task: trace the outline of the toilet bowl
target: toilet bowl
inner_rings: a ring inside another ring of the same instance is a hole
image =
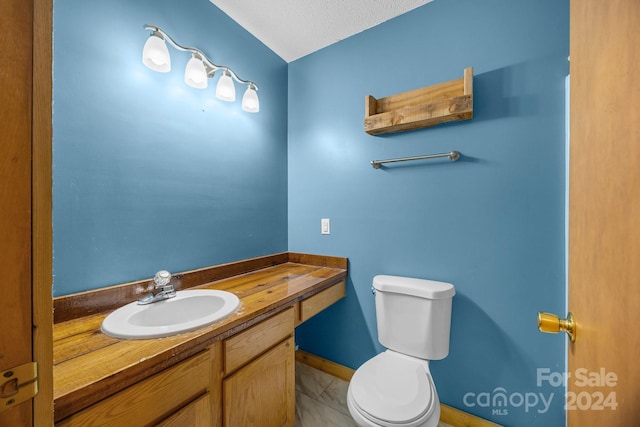
[[[448,355],[452,299],[455,293],[453,285],[443,282],[395,276],[380,275],[373,278],[375,298],[378,338],[386,350],[366,362],[356,370],[350,382],[347,395],[347,405],[352,418],[361,427],[437,427],[440,415],[440,404],[435,385],[429,369],[429,361],[441,359]]]
[[[353,419],[361,427],[393,427],[397,426],[410,427],[434,427],[438,424],[440,413],[440,404],[429,369],[428,362],[388,350],[366,362],[358,369],[351,380],[347,396],[348,408]]]

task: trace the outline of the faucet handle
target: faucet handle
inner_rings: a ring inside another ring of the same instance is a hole
[[[171,273],[165,270],[161,270],[156,273],[153,280],[155,285],[156,290],[157,289],[163,287],[165,287],[170,282],[171,278]]]

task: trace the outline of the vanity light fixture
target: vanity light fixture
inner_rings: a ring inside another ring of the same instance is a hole
[[[250,83],[247,88],[243,96],[242,103],[242,110],[249,112],[259,112],[259,100],[256,92],[257,88],[253,83]]]
[[[216,65],[205,56],[203,52],[196,48],[182,46],[177,43],[159,27],[153,25],[145,24],[144,29],[152,31],[144,46],[142,58],[143,64],[154,71],[167,72],[171,71],[171,60],[166,43],[167,42],[177,50],[191,52],[192,55],[186,66],[184,80],[187,85],[199,89],[207,88],[209,78],[213,78],[217,71],[221,70],[221,75],[216,86],[216,97],[222,100],[232,102],[236,100],[234,80],[239,83],[247,86],[242,99],[242,109],[247,112],[255,113],[259,111],[259,100],[257,94],[258,86],[253,82],[239,78],[237,74],[227,66]]]
[[[159,31],[154,31],[147,40],[144,46],[143,53],[143,63],[149,68],[155,71],[162,72],[169,72],[171,68],[170,56],[163,36]]]
[[[230,72],[228,70],[224,70],[223,75],[219,79],[216,88],[216,97],[222,100],[231,102],[235,101],[235,87],[232,80]]]
[[[193,53],[191,58],[188,62],[185,71],[184,80],[186,84],[192,87],[199,89],[203,89],[207,88],[208,84],[208,75],[204,63],[197,53]]]

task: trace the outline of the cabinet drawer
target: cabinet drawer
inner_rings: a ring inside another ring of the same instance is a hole
[[[209,388],[210,374],[210,358],[208,350],[186,360],[130,387],[58,422],[55,426],[94,426],[149,425],[165,418],[169,415],[204,393]]]
[[[224,341],[225,374],[229,374],[275,345],[293,333],[295,320],[293,308],[289,308],[284,311],[275,315]]]
[[[346,295],[346,281],[343,280],[337,284],[330,287],[300,302],[299,315],[299,323],[304,322],[326,308],[342,298]]]

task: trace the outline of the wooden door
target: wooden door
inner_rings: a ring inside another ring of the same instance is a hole
[[[284,426],[293,427],[295,422],[295,392],[294,349],[293,338],[289,338],[233,374],[223,381],[223,414],[225,427],[279,427]]]
[[[640,421],[640,281],[640,0],[571,0],[571,35],[570,58],[571,68],[569,250],[569,287],[568,308],[574,313],[578,326],[576,342],[569,345],[567,412],[569,427],[600,426],[637,426]]]

